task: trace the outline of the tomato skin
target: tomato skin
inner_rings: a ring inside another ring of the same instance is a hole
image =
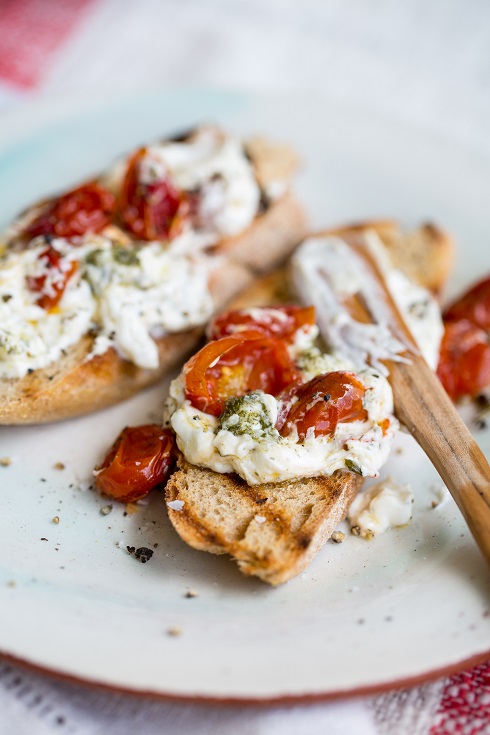
[[[298,377],[298,372],[288,353],[285,344],[279,340],[265,336],[259,332],[250,330],[218,339],[208,343],[184,365],[185,395],[192,405],[202,411],[217,416],[221,415],[228,397],[243,395],[251,391],[259,390],[276,395]]]
[[[140,182],[140,165],[146,154],[146,148],[141,148],[133,154],[129,161],[120,196],[119,207],[119,214],[124,227],[133,234],[136,238],[144,240],[167,240],[178,234],[183,219],[186,215],[188,208],[187,202],[183,192],[178,191],[168,178],[148,184]]]
[[[445,321],[450,321],[452,322],[463,319],[467,320],[478,326],[486,331],[490,331],[490,277],[481,281],[474,286],[446,310],[444,317]]]
[[[145,497],[153,488],[164,483],[168,477],[174,460],[175,450],[175,440],[172,432],[154,424],[134,427],[125,427],[105,457],[101,465],[95,468],[95,484],[102,493],[122,502],[131,502]]]
[[[258,308],[253,316],[249,310],[236,310],[227,312],[215,318],[209,329],[209,339],[214,340],[250,329],[258,331],[267,336],[279,338],[292,342],[297,331],[303,327],[315,325],[315,309],[312,305],[308,307],[292,306]]]
[[[363,398],[366,390],[355,374],[344,371],[338,371],[317,376],[307,383],[298,386],[289,397],[290,401],[294,396],[298,399],[291,407],[285,418],[282,426],[277,426],[282,436],[289,436],[296,428],[299,441],[304,441],[310,428],[314,427],[314,436],[333,435],[339,422],[349,422],[367,419],[368,415],[362,404]]]
[[[474,397],[490,385],[490,346],[488,334],[478,326],[466,319],[461,319],[457,321],[448,321],[445,325],[445,330],[441,346],[439,363],[437,371],[438,376],[451,399],[456,401],[467,395]]]
[[[46,288],[47,275],[35,276],[27,276],[26,279],[27,286],[30,291],[38,294],[36,301],[37,305],[46,310],[52,310],[57,306],[65,290],[67,283],[77,269],[77,263],[72,261],[66,270],[61,270],[61,262],[62,256],[55,248],[49,246],[39,254],[38,259],[44,260],[51,273],[56,273],[56,278],[51,284],[51,293]]]
[[[115,198],[112,193],[96,182],[91,182],[83,185],[55,199],[47,205],[46,209],[26,227],[23,234],[30,238],[42,235],[67,238],[81,236],[88,232],[98,233],[111,221],[115,208]]]
[[[444,318],[445,330],[440,350],[440,356],[437,373],[445,389],[454,402],[465,396],[475,397],[490,385],[490,277],[476,284],[445,311]]]

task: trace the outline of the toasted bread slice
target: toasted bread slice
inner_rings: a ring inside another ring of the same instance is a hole
[[[88,360],[94,340],[89,334],[70,348],[60,360],[21,379],[0,379],[0,424],[21,424],[56,421],[101,409],[129,397],[145,387],[158,381],[170,367],[183,360],[197,343],[203,332],[204,327],[169,335],[157,340],[160,361],[157,369],[143,369],[122,359],[113,348],[103,354]],[[217,311],[224,307],[228,300],[251,283],[255,273],[265,273],[283,262],[306,233],[305,213],[286,186],[298,165],[296,154],[289,147],[275,144],[264,139],[254,139],[245,144],[247,154],[253,162],[258,182],[265,191],[269,185],[279,182],[285,186],[281,195],[266,201],[264,211],[256,217],[251,226],[239,235],[223,240],[211,249],[211,254],[223,256],[223,265],[212,272],[210,279],[210,288]],[[131,237],[116,225],[112,224],[104,229],[104,234],[126,244],[131,243]]]
[[[5,425],[46,423],[76,416],[104,408],[130,397],[143,388],[158,382],[169,369],[186,358],[196,346],[204,331],[204,326],[156,339],[159,352],[159,366],[155,369],[143,369],[123,359],[111,348],[104,353],[88,359],[94,342],[94,337],[87,335],[66,352],[65,356],[48,367],[37,370],[21,379],[0,379],[0,423]],[[212,272],[210,284],[217,310],[223,307],[234,294],[251,284],[253,276],[249,270],[237,264],[228,263]]]
[[[330,536],[339,522],[344,518],[351,502],[362,486],[363,478],[348,471],[337,471],[330,477],[307,478],[275,484],[249,486],[235,475],[218,474],[208,469],[192,466],[181,455],[178,468],[167,484],[166,499],[170,520],[183,540],[196,549],[218,554],[231,553],[243,574],[256,576],[274,586],[289,580],[303,571]],[[436,291],[441,289],[452,262],[452,240],[436,227],[426,225],[407,235],[403,234],[396,223],[389,220],[361,223],[319,233],[343,235],[373,228],[386,245],[395,265]],[[235,309],[257,306],[284,304],[295,300],[289,283],[287,269],[282,269],[258,280],[229,305]],[[415,249],[420,248],[425,270],[419,269],[413,258]]]
[[[233,261],[249,267],[258,274],[263,274],[276,268],[283,263],[307,233],[305,213],[295,197],[289,192],[268,206],[265,213],[257,217],[252,226],[238,236],[224,240],[213,251],[228,257]]]
[[[181,538],[194,548],[217,554],[231,553],[243,574],[253,575],[272,585],[281,584],[302,572],[329,538],[337,525],[345,516],[349,506],[361,486],[363,478],[348,471],[337,471],[330,477],[319,477],[251,487],[234,475],[223,475],[193,466],[180,457],[178,471],[174,473],[167,484],[166,499],[170,519]],[[176,500],[184,503],[181,510],[175,510]]]

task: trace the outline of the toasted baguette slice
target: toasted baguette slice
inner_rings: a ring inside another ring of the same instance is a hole
[[[170,519],[181,538],[194,548],[216,554],[232,554],[244,574],[256,576],[274,586],[289,580],[304,570],[346,514],[350,504],[361,487],[364,479],[348,471],[337,471],[330,477],[319,477],[259,486],[249,486],[235,475],[218,474],[208,469],[192,466],[181,455],[178,469],[169,480],[166,490],[166,500]],[[433,226],[423,226],[411,234],[403,235],[396,223],[388,220],[361,223],[319,233],[344,235],[374,228],[386,245],[395,265],[436,291],[442,288],[444,275],[449,271],[452,259],[452,244],[450,238]],[[257,306],[285,304],[294,300],[286,268],[259,279],[229,305],[235,309]],[[413,242],[420,248],[425,270],[412,269],[414,249],[406,245]],[[174,500],[183,501],[181,511],[172,506]]]
[[[104,408],[131,396],[143,388],[156,382],[174,365],[183,360],[196,345],[203,332],[203,326],[157,340],[160,361],[157,370],[142,369],[120,358],[113,348],[104,354],[88,360],[94,341],[89,334],[68,350],[64,357],[46,368],[37,370],[21,379],[0,379],[0,424],[23,424],[54,421],[75,416]],[[250,284],[255,273],[265,273],[283,262],[306,233],[305,213],[288,188],[288,183],[298,164],[296,154],[288,147],[257,138],[245,143],[246,152],[253,164],[258,182],[265,192],[271,184],[283,183],[285,189],[279,197],[265,201],[265,210],[257,216],[251,226],[239,235],[225,239],[211,249],[211,254],[223,256],[223,265],[211,273],[210,286],[216,310],[223,308],[228,300]],[[112,223],[102,233],[124,244],[131,244],[131,236]],[[42,202],[22,216],[30,217],[46,203]],[[4,247],[15,246],[15,241],[9,242],[8,237]]]
[[[216,554],[230,553],[237,561],[240,569],[245,575],[253,575],[274,586],[285,582],[302,572],[329,538],[337,525],[345,516],[351,502],[361,487],[363,478],[348,471],[337,471],[330,477],[319,477],[251,487],[234,475],[221,475],[210,470],[192,466],[181,457],[178,471],[174,473],[167,484],[166,499],[170,519],[181,538],[194,548]],[[184,502],[182,510],[175,510],[168,504],[176,500]]]
[[[45,423],[72,417],[107,407],[131,396],[143,388],[158,382],[169,369],[185,359],[196,346],[204,331],[204,326],[156,339],[159,352],[159,366],[155,369],[143,369],[123,359],[111,348],[103,354],[88,359],[95,339],[88,335],[68,350],[63,358],[45,368],[37,370],[21,379],[0,379],[0,424],[5,425]],[[252,283],[253,275],[249,270],[237,264],[229,263],[213,271],[210,284],[217,310],[224,307],[233,295]]]
[[[295,197],[289,192],[269,205],[265,213],[257,217],[252,226],[238,236],[224,240],[212,251],[221,254],[236,262],[249,267],[258,274],[263,274],[281,265],[305,236],[307,232],[305,213]]]

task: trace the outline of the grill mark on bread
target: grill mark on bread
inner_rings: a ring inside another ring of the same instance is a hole
[[[293,481],[249,487],[242,481],[238,483],[235,476],[215,473],[211,470],[192,466],[181,455],[178,460],[178,469],[169,480],[166,491],[166,502],[177,499],[185,501],[181,512],[168,508],[170,520],[182,538],[194,548],[218,554],[228,553],[235,557],[242,572],[255,575],[274,585],[281,583],[301,572],[329,537],[345,514],[349,505],[362,483],[362,478],[346,471],[338,471],[330,477],[309,478]],[[257,522],[256,515],[266,518],[264,522]]]

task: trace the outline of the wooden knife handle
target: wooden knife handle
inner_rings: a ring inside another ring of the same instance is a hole
[[[490,563],[490,465],[457,412],[435,374],[430,369],[422,358],[413,355],[410,364],[390,362],[390,382],[393,389],[396,414],[423,449],[432,462],[454,498],[486,560]]]

